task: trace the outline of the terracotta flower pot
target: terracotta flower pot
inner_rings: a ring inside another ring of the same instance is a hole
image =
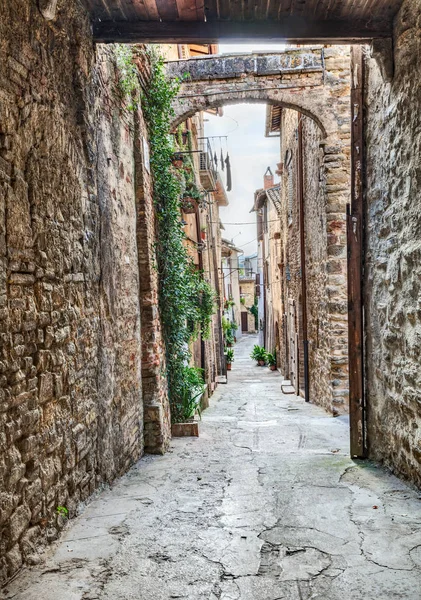
[[[231,365],[232,367],[231,363],[227,363],[227,371],[231,371]]]
[[[262,367],[265,366],[265,361],[263,360],[259,360],[258,362],[258,366]]]
[[[196,211],[198,206],[198,202],[195,198],[189,197],[183,197],[181,201],[181,205],[182,211],[186,214],[194,214]]]
[[[183,160],[181,159],[174,159],[173,161],[172,159],[172,164],[175,168],[180,169],[183,167]]]
[[[201,238],[202,240],[206,240],[206,231],[201,231]]]
[[[270,370],[272,371],[276,371],[277,369],[276,365],[270,365]]]

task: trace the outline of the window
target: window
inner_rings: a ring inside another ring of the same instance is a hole
[[[288,211],[288,225],[292,225],[293,215],[294,191],[294,176],[292,156],[292,150],[288,149],[285,156],[285,165],[288,176],[288,207],[287,205]]]

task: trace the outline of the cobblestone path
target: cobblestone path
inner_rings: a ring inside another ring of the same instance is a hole
[[[92,500],[78,518],[69,523],[60,540],[46,551],[44,563],[22,572],[3,592],[5,598],[17,600],[282,600],[342,600],[421,599],[421,495],[373,463],[353,462],[348,458],[348,424],[343,418],[332,418],[322,410],[280,390],[281,375],[255,366],[248,356],[256,337],[243,338],[236,346],[236,359],[227,385],[219,385],[201,422],[199,439],[175,439],[167,456],[145,456],[127,475]]]

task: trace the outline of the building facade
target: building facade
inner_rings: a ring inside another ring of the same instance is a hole
[[[327,193],[334,185],[345,198],[349,191],[350,180],[344,173],[338,181],[332,181],[323,159],[323,141],[320,129],[313,120],[296,111],[279,107],[268,107],[267,133],[279,132],[280,142],[280,160],[277,170],[280,181],[275,186],[273,173],[268,169],[264,177],[264,187],[255,193],[254,209],[257,213],[259,256],[261,260],[259,317],[262,341],[268,351],[276,350],[278,366],[286,379],[290,380],[297,393],[326,408],[336,415],[347,411],[348,388],[347,307],[346,254],[336,255],[338,259],[334,273],[329,273],[330,241],[342,238],[346,244],[346,202],[338,206],[336,218],[328,220]]]

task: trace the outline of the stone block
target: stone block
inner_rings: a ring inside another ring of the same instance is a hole
[[[31,517],[31,511],[27,505],[20,505],[15,511],[10,518],[9,525],[9,536],[11,543],[16,542],[27,528],[29,524]]]
[[[22,564],[22,555],[19,548],[19,544],[15,544],[11,550],[6,554],[7,571],[9,578],[14,574],[21,568]]]
[[[40,375],[39,380],[39,400],[40,404],[44,404],[44,403],[53,399],[54,395],[54,380],[52,372],[45,372]]]

